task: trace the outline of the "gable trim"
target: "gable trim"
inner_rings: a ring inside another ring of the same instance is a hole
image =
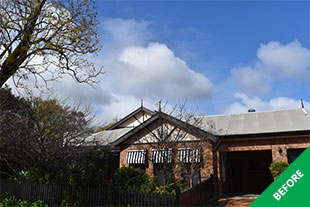
[[[128,120],[132,117],[133,117],[139,113],[139,112],[144,111],[151,114],[152,116],[155,112],[142,106],[140,107],[131,113],[126,116],[122,119],[111,126],[106,130],[112,130],[119,126],[120,125]]]
[[[199,135],[200,138],[206,138],[214,143],[217,142],[218,138],[214,135],[201,129],[183,121],[173,117],[169,115],[162,112],[157,112],[147,120],[141,124],[131,130],[118,139],[112,143],[111,142],[111,146],[114,148],[122,143],[135,134],[142,130],[149,125],[155,121],[160,118],[164,119],[178,126],[182,129],[186,129],[186,131],[194,132],[194,133]]]

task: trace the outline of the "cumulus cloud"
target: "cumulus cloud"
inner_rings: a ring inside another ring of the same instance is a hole
[[[174,52],[163,43],[155,42],[155,38],[151,31],[149,22],[130,19],[112,18],[114,19],[104,19],[101,25],[102,40],[103,46],[102,50],[97,57],[90,57],[99,67],[104,66],[105,75],[99,77],[101,82],[93,88],[87,85],[77,83],[68,76],[58,82],[51,82],[48,86],[53,88],[59,98],[66,97],[73,101],[81,101],[86,104],[91,104],[101,119],[110,120],[116,116],[121,117],[126,115],[140,106],[141,99],[143,99],[146,107],[155,108],[156,103],[160,100],[168,100],[172,103],[178,99],[191,101],[192,100],[204,100],[210,97],[212,90],[212,84],[208,78],[190,68],[186,62],[180,58],[176,56]]]
[[[233,77],[236,81],[237,86],[240,88],[247,88],[245,89],[251,92],[265,93],[271,90],[271,87],[267,81],[271,78],[265,73],[262,73],[261,71],[254,69],[250,67],[243,67],[239,68],[234,68],[230,71]]]
[[[236,82],[240,89],[250,92],[263,93],[269,92],[271,89],[271,82],[279,80],[289,80],[298,81],[302,82],[310,80],[310,49],[303,47],[298,41],[294,41],[287,44],[282,44],[277,41],[272,41],[266,44],[261,44],[259,49],[257,51],[257,60],[253,66],[244,66],[233,68],[231,72],[233,78]]]
[[[202,99],[209,98],[212,90],[212,83],[203,75],[192,70],[187,66],[186,62],[175,56],[173,52],[164,44],[158,43],[150,43],[147,47],[133,46],[124,48],[120,55],[116,64],[112,66],[114,79],[118,80],[118,84],[122,85],[129,93],[137,97],[137,98],[151,96],[166,99]]]
[[[119,119],[124,117],[129,114],[128,113],[133,111],[138,108],[141,104],[141,100],[140,100],[133,96],[128,94],[124,95],[116,94],[112,94],[116,97],[112,104],[101,104],[99,107],[100,109],[103,113],[105,119],[107,120],[111,120],[115,118]],[[155,100],[151,98],[145,98],[147,99],[143,99],[143,105],[148,108],[152,110],[156,110],[157,108],[157,100]]]
[[[257,51],[257,56],[261,65],[258,66],[263,68],[260,70],[265,70],[274,73],[283,77],[286,77],[298,79],[302,79],[302,81],[305,77],[308,81],[310,79],[309,74],[310,76],[310,49],[303,47],[298,41],[294,41],[284,45],[276,41],[272,41],[265,45],[263,43]]]
[[[240,101],[230,104],[225,111],[225,113],[244,113],[248,111],[248,109],[253,108],[257,110],[257,111],[272,110],[286,109],[295,108],[301,108],[301,104],[300,100],[298,100],[286,97],[279,97],[273,98],[267,101],[265,101],[260,98],[256,96],[252,97],[250,97],[243,93],[236,93],[234,96],[240,100]],[[309,111],[310,107],[310,102],[304,101],[304,105],[307,110]]]
[[[109,46],[108,50],[113,48],[118,50],[124,48],[124,47],[142,45],[147,44],[151,40],[153,35],[149,31],[149,27],[150,23],[146,21],[137,21],[133,19],[109,18],[111,19],[105,19],[102,23],[102,31],[105,45]]]
[[[212,91],[212,84],[208,78],[190,68],[186,62],[174,54],[174,52],[163,43],[155,42],[154,37],[149,30],[150,22],[138,21],[131,19],[107,19],[102,23],[103,39],[104,46],[102,54],[95,61],[104,65],[107,76],[102,77],[102,82],[100,86],[108,90],[104,92],[109,92],[113,99],[110,103],[104,103],[99,106],[103,114],[108,117],[116,116],[120,117],[125,115],[139,106],[142,98],[146,106],[152,108],[160,100],[168,100],[172,102],[179,99],[196,100],[204,100],[210,98]],[[97,100],[106,93],[97,93]]]

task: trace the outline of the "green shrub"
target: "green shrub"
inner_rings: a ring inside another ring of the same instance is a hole
[[[61,204],[62,207],[72,207],[83,206],[82,196],[77,190],[74,196],[74,192],[73,194],[71,194],[66,191],[64,191],[65,197],[62,201]]]
[[[48,205],[46,204],[44,204],[44,202],[40,200],[37,201],[32,203],[26,200],[21,200],[14,197],[10,197],[6,195],[8,194],[1,194],[0,197],[0,206],[9,207],[21,206],[24,207],[48,207]]]
[[[43,183],[48,184],[57,184],[75,186],[84,186],[99,187],[108,186],[111,182],[111,176],[116,170],[118,166],[113,163],[118,163],[115,161],[116,157],[112,155],[111,149],[107,148],[102,148],[100,149],[96,149],[90,150],[86,153],[82,155],[77,159],[73,160],[69,163],[65,163],[59,162],[59,164],[55,164],[50,166],[42,165],[37,165],[31,168],[26,171],[21,171],[18,178],[15,180],[23,181],[27,181]]]
[[[289,165],[287,162],[279,161],[277,162],[272,162],[269,167],[269,169],[271,173],[275,180]]]
[[[178,190],[182,191],[183,190],[186,188],[187,184],[184,180],[185,179],[176,179],[174,178],[167,181],[166,186],[162,186],[156,187],[156,188],[155,192],[162,193],[168,193],[173,194],[175,195],[177,191]]]
[[[150,192],[154,190],[155,184],[154,179],[147,175],[143,170],[130,166],[128,167],[123,167],[118,169],[115,173],[112,180],[112,185],[116,188],[120,190],[135,191],[146,192]]]

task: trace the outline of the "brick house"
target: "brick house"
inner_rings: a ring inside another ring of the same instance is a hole
[[[191,172],[188,177],[193,185],[207,179],[213,174],[217,179],[217,186],[219,195],[245,193],[261,193],[273,180],[268,168],[272,161],[285,161],[291,163],[306,148],[310,145],[310,117],[303,108],[283,110],[256,112],[250,109],[248,113],[197,117],[201,120],[199,127],[179,120],[162,112],[154,112],[144,107],[140,107],[107,130],[96,135],[99,140],[108,140],[109,144],[119,155],[119,167],[131,165],[143,169],[150,175],[159,178],[166,175],[161,174],[160,166],[173,166],[169,174],[177,178],[184,176],[182,167],[192,167]],[[181,139],[177,139],[178,134],[182,134]],[[162,137],[158,136],[158,134],[166,134]],[[166,129],[163,133],[162,125]],[[160,138],[165,138],[164,143]]]

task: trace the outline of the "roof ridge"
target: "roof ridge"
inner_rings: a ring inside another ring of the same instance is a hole
[[[209,118],[213,117],[228,116],[233,116],[244,115],[248,115],[262,113],[268,113],[284,111],[292,111],[296,110],[300,111],[300,110],[304,112],[307,116],[307,112],[302,108],[291,108],[287,109],[280,109],[264,111],[247,112],[238,113],[224,114],[207,115],[203,115],[197,116],[195,117],[200,117],[205,118],[203,117]]]

